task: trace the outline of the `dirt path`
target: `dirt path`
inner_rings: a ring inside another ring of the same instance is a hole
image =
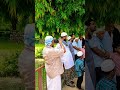
[[[65,90],[79,90],[77,87],[73,88],[68,86],[66,86],[62,89]],[[82,86],[82,89],[86,90],[85,89],[85,74],[84,74]],[[77,83],[77,78],[76,79],[75,77],[74,82]]]

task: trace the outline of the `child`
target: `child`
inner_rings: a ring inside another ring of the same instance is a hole
[[[96,90],[117,90],[116,85],[116,84],[113,80],[113,78],[115,74],[114,67],[115,69],[115,63],[110,59],[103,61],[101,65],[101,69],[104,73],[105,77],[104,75],[104,78],[103,78],[97,83]]]
[[[116,76],[117,86],[117,90],[120,90],[120,44],[116,46],[115,49],[116,52],[115,53],[111,53],[110,56],[114,62],[116,66],[115,69]]]
[[[79,90],[83,90],[81,89],[81,85],[83,80],[84,66],[83,53],[82,51],[79,51],[77,54],[78,59],[75,61],[75,70],[78,77],[77,84],[77,88],[79,88]]]

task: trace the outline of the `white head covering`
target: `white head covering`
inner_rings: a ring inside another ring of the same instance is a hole
[[[67,33],[66,32],[62,32],[61,35],[61,37],[67,36]]]
[[[78,52],[77,53],[78,58],[79,57],[83,55],[83,53],[84,52],[80,51]]]
[[[78,37],[74,39],[76,40],[80,39],[78,38]]]
[[[99,32],[104,31],[105,31],[105,27],[100,27],[102,28],[97,28],[95,32],[94,30],[94,35]]]
[[[67,39],[70,40],[71,39],[71,35],[70,37],[69,35]]]
[[[35,24],[28,24],[25,26],[24,35],[24,41],[25,45],[32,46],[34,46],[35,42],[35,38],[34,40],[35,36],[34,37],[35,29]]]
[[[112,71],[115,67],[115,63],[110,59],[106,59],[108,60],[103,61],[101,65],[101,70],[105,72],[107,72]]]
[[[52,44],[53,38],[52,36],[46,36],[45,39],[45,46],[50,46]]]

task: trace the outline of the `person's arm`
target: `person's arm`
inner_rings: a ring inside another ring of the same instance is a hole
[[[77,48],[76,41],[73,41],[72,45],[74,49],[78,50],[78,51],[82,50],[78,47]]]
[[[91,48],[94,53],[101,57],[108,58],[109,56],[110,55],[106,52],[104,52],[96,47],[92,48]]]
[[[65,54],[66,50],[63,44],[62,43],[62,39],[60,39],[59,42],[61,49],[65,50],[64,51]]]
[[[94,37],[89,41],[89,43],[90,47],[93,52],[99,56],[104,58],[108,58],[108,53],[106,51],[102,51],[102,50],[98,48],[99,44],[97,39]]]
[[[79,51],[81,50],[81,49],[75,46],[73,46],[73,48]]]

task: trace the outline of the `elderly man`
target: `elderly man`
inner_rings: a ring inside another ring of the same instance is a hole
[[[64,71],[62,61],[61,63],[61,59],[60,57],[65,53],[65,49],[62,43],[62,40],[59,40],[59,44],[61,48],[57,49],[53,48],[54,44],[54,41],[52,36],[46,36],[45,41],[45,48],[43,50],[43,57],[45,61],[45,67],[47,75],[47,90],[61,90],[61,75]]]
[[[24,49],[19,57],[18,61],[18,65],[20,73],[21,79],[22,77],[23,82],[25,85],[25,89],[28,90],[35,90],[35,69],[34,64],[35,66],[35,61],[34,50],[35,52],[34,47],[34,43],[35,43],[34,39],[34,35],[35,25],[34,23],[32,24],[27,24],[25,28],[24,35],[24,41],[25,45]]]
[[[103,62],[105,58],[109,58],[109,55],[105,50],[102,43],[102,38],[103,40],[104,34],[105,32],[103,28],[98,28],[94,33],[95,37],[94,35],[91,40],[90,39],[89,44],[93,52],[93,57],[95,65],[96,75],[96,81],[98,82],[103,76],[103,74],[100,67],[101,63]]]
[[[75,87],[75,85],[74,85],[72,80],[73,80],[75,76],[74,65],[74,61],[71,53],[69,47],[67,40],[67,34],[68,33],[65,32],[61,33],[61,39],[64,41],[62,42],[66,50],[66,54],[65,52],[64,54],[61,58],[62,61],[64,65],[65,71],[63,75],[64,80],[66,85],[71,87]],[[57,43],[56,48],[60,49],[58,48],[61,48],[59,43],[58,45]]]

